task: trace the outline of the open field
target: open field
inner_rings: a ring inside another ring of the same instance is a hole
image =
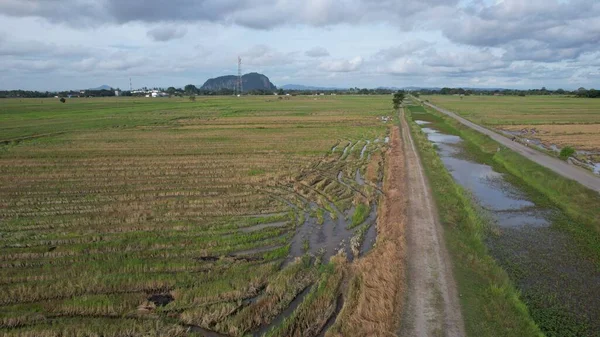
[[[455,112],[478,124],[499,130],[503,130],[524,139],[528,139],[548,150],[555,150],[567,146],[583,151],[578,157],[600,163],[600,101],[593,99],[586,99],[561,96],[529,96],[525,97],[505,96],[458,96],[434,95],[421,97],[422,99]]]
[[[64,104],[52,99],[0,100],[0,250],[0,332],[8,336],[49,336],[81,334],[111,336],[138,335],[183,335],[208,333],[237,336],[252,333],[286,337],[291,330],[314,336],[332,324],[343,303],[340,295],[349,291],[349,277],[357,290],[365,274],[346,265],[367,253],[375,238],[375,225],[383,180],[389,127],[376,117],[392,115],[389,96],[361,97],[294,97],[289,100],[264,97],[199,98],[195,103],[184,99],[73,99]],[[342,255],[330,260],[340,249]]]

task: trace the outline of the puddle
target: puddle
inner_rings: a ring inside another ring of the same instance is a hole
[[[516,185],[506,180],[504,174],[497,172],[490,166],[477,162],[468,155],[462,139],[457,136],[443,134],[430,125],[421,129],[427,134],[429,140],[437,145],[438,154],[456,182],[471,192],[477,202],[488,211],[498,230],[498,235],[489,235],[485,241],[491,254],[507,272],[523,296],[524,301],[528,304],[534,320],[538,317],[546,317],[536,322],[542,325],[551,309],[555,321],[564,323],[557,323],[552,327],[545,327],[560,335],[566,335],[574,323],[579,326],[587,326],[590,331],[600,331],[600,287],[591,285],[600,285],[600,272],[592,260],[580,257],[576,250],[577,243],[569,236],[552,226],[552,222],[562,216],[557,210],[541,207],[530,200],[526,192]]]
[[[389,137],[385,137],[384,141],[385,143],[389,143],[390,138]]]
[[[334,146],[333,147],[331,150],[331,151],[333,154],[336,150],[338,146],[337,144]]]
[[[377,234],[377,227],[375,223],[373,223],[369,228],[365,234],[362,245],[361,246],[359,256],[363,256],[369,252],[374,246],[376,242]]]
[[[286,221],[279,221],[281,222],[269,223],[261,224],[253,226],[246,227],[240,228],[238,229],[242,232],[247,233],[258,231],[267,228],[279,228],[286,227],[286,225],[290,222]]]
[[[343,152],[342,157],[346,156],[347,152],[349,148],[352,144],[352,142],[348,142],[348,143],[344,148]]]
[[[422,125],[431,124],[431,122],[426,121],[416,120],[415,123],[419,125]]]
[[[365,151],[366,151],[367,147],[370,143],[370,142],[371,141],[367,140],[365,145],[363,147],[361,151],[360,158],[361,159],[363,159]]]
[[[352,187],[351,187],[343,181],[344,177],[343,176],[343,171],[339,171],[337,177],[338,182],[347,188],[352,189]]]
[[[364,234],[361,245],[359,251],[359,256],[363,256],[367,253],[372,249],[376,242],[377,234],[377,228],[376,224],[377,216],[377,206],[373,205],[370,213],[366,220],[365,220],[364,224],[371,224],[367,230]]]
[[[295,234],[290,247],[290,257],[288,261],[308,253],[315,255],[322,255],[323,261],[327,261],[340,250],[344,251],[350,261],[353,255],[350,246],[350,240],[355,234],[356,229],[347,229],[347,224],[346,217],[351,219],[352,209],[343,214],[336,210],[336,219],[332,219],[328,211],[325,215],[323,224],[319,225],[315,217],[310,216],[310,212],[306,212],[304,224],[300,225]],[[317,204],[311,204],[311,209],[317,209]]]
[[[268,331],[275,327],[279,326],[284,320],[290,316],[303,301],[305,297],[309,294],[311,289],[312,289],[312,285],[307,287],[297,295],[284,311],[283,311],[270,323],[258,329],[254,334],[252,335],[256,337],[265,335]]]
[[[362,186],[366,183],[365,182],[360,173],[360,170],[358,169],[356,170],[355,179],[356,183]]]

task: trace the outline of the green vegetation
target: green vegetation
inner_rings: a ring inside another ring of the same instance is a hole
[[[421,106],[407,106],[407,114],[412,132],[434,195],[442,223],[445,228],[445,234],[449,249],[453,257],[455,273],[458,283],[462,310],[468,336],[543,336],[529,314],[527,308],[519,298],[519,294],[510,281],[506,273],[493,259],[488,253],[483,241],[487,230],[487,223],[480,210],[476,207],[468,193],[455,182],[438,156],[436,151],[416,123],[412,122],[412,115],[418,115],[421,120],[425,113]]]
[[[357,205],[355,210],[352,216],[351,223],[348,228],[354,228],[359,225],[363,223],[367,218],[369,214],[371,208],[367,205],[362,203],[358,205]]]
[[[395,93],[393,97],[393,106],[394,110],[395,110],[399,109],[405,97],[405,95],[403,91],[399,91]]]
[[[375,117],[389,113],[388,96],[294,97],[287,101],[263,97],[196,97],[196,101],[182,98],[72,98],[65,105],[56,99],[4,99],[0,103],[0,235],[2,239],[0,289],[5,294],[0,301],[0,335],[52,336],[62,331],[67,335],[146,335],[175,336],[187,334],[187,324],[239,337],[271,323],[303,289],[333,272],[327,261],[291,254],[296,229],[313,213],[326,224],[326,209],[332,218],[348,210],[358,195],[372,203],[376,201],[374,189],[339,183],[338,178],[351,180],[356,169],[365,170],[370,161],[360,157],[360,147],[342,159],[342,147],[332,152],[334,144],[359,143],[385,137],[388,126]],[[331,307],[339,295],[338,276],[332,276],[333,283],[318,297],[320,305]],[[371,141],[365,153],[382,153],[385,143]]]
[[[561,149],[559,156],[561,159],[566,160],[570,157],[575,153],[575,149],[574,149],[571,147],[568,146]]]

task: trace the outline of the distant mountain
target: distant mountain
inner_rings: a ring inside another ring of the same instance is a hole
[[[255,90],[270,90],[272,91],[277,90],[277,87],[271,83],[268,77],[262,74],[256,73],[249,73],[242,76],[242,84],[244,92]],[[231,75],[208,79],[201,87],[202,90],[211,90],[216,91],[222,89],[235,89],[239,77],[232,75]]]
[[[111,90],[113,87],[106,85],[101,85],[101,86],[94,88],[90,88],[85,90],[93,90],[91,91],[98,90]]]
[[[348,88],[325,87],[311,86],[309,86],[295,84],[287,84],[280,87],[285,90],[297,90],[324,91],[345,90]]]

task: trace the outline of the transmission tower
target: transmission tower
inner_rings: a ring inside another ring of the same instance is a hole
[[[129,80],[130,84],[129,82],[130,86],[130,92],[133,91],[132,86],[132,81],[130,76]]]
[[[242,76],[242,61],[241,57],[238,56],[238,78],[237,89],[238,95],[242,95],[243,91]]]

